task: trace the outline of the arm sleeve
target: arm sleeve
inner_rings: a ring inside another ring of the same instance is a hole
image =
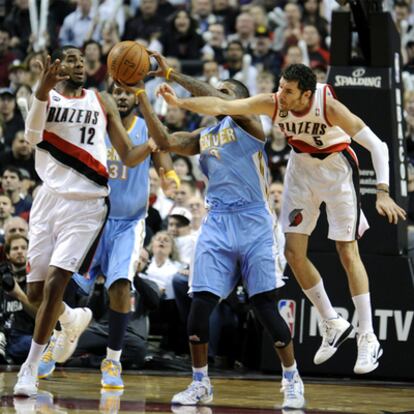
[[[47,107],[48,103],[47,101],[41,101],[34,96],[33,97],[32,104],[28,113],[25,125],[25,138],[33,145],[35,145],[42,141],[42,134],[45,126],[46,120]]]
[[[365,148],[371,153],[371,157],[374,169],[376,174],[377,184],[385,184],[389,185],[389,153],[388,148],[385,142],[381,141],[373,132],[367,125],[352,137],[354,140]]]

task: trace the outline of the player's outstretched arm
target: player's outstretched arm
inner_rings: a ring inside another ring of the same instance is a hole
[[[377,184],[377,193],[376,208],[379,214],[387,217],[389,222],[395,224],[401,219],[405,220],[406,216],[406,212],[399,206],[395,202],[389,195],[389,157],[387,145],[377,137],[371,129],[358,117],[350,111],[347,107],[331,97],[327,97],[327,101],[326,114],[328,122],[341,128],[358,143],[370,152],[373,165],[376,174]]]
[[[172,134],[168,133],[155,113],[147,98],[145,91],[142,84],[138,86],[131,86],[121,83],[121,86],[137,96],[140,104],[140,108],[146,120],[150,135],[153,137],[159,149],[166,152],[172,152],[183,155],[194,155],[200,153],[199,140],[199,129],[190,133],[186,132],[180,132]]]
[[[168,81],[172,81],[178,83],[187,90],[194,96],[213,96],[225,99],[230,99],[229,96],[221,92],[208,83],[194,78],[190,76],[177,72],[170,67],[165,57],[159,53],[154,51],[148,51],[151,57],[155,58],[158,64],[157,70],[151,72],[147,75],[151,75],[165,78]]]
[[[133,146],[122,123],[117,107],[111,95],[105,92],[101,92],[100,95],[102,102],[107,115],[108,124],[107,128],[109,137],[113,146],[124,164],[129,167],[133,167],[145,160],[152,152],[158,150],[158,149],[152,139],[141,145]]]
[[[196,113],[215,116],[220,115],[264,115],[273,116],[275,106],[274,99],[274,94],[260,94],[253,97],[243,99],[229,100],[213,97],[178,98],[173,90],[169,85],[164,83],[159,88],[159,92],[169,105],[179,107]]]

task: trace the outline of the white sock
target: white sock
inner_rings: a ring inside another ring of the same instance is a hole
[[[366,293],[352,297],[356,309],[358,320],[358,334],[373,333],[372,314],[370,298],[370,294]]]
[[[46,348],[47,344],[37,344],[32,338],[30,350],[27,358],[25,362],[25,363],[39,365],[40,359],[43,353],[43,352]]]
[[[200,380],[205,377],[208,377],[208,365],[206,365],[206,366],[198,368],[192,367],[193,375],[193,379]]]
[[[106,358],[111,360],[119,362],[120,361],[120,357],[122,352],[122,350],[118,350],[118,351],[110,349],[108,346],[107,349]]]
[[[63,313],[59,316],[59,321],[62,325],[63,326],[71,324],[75,319],[75,311],[65,303],[63,303],[65,307],[65,309]]]
[[[333,308],[325,290],[324,285],[321,279],[316,285],[309,289],[303,291],[308,298],[317,309],[322,319],[328,320],[337,318],[338,316],[337,312]]]
[[[297,366],[296,361],[291,366],[287,367],[285,367],[282,363],[282,368],[283,372],[293,372],[297,370]]]

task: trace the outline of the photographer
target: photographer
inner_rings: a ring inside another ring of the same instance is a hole
[[[21,363],[26,357],[29,350],[34,327],[35,310],[30,304],[25,293],[26,285],[26,261],[28,241],[24,236],[18,234],[10,236],[5,245],[5,250],[7,261],[0,264],[0,274],[1,280],[0,299],[5,338],[7,342],[6,349],[7,356],[11,358],[14,363]],[[0,345],[0,355],[1,353],[1,343]]]

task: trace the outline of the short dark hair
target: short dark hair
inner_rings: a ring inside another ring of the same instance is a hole
[[[20,169],[12,165],[8,165],[3,169],[1,173],[1,177],[3,177],[4,173],[7,171],[8,171],[17,175],[19,179],[19,181],[22,181],[23,177],[22,173],[21,173]]]
[[[75,49],[81,51],[79,52],[83,52],[77,47],[72,45],[68,45],[61,47],[54,50],[51,55],[51,62],[53,62],[57,59],[58,59],[62,61],[64,59],[66,51],[70,49]]]
[[[235,79],[227,79],[222,82],[227,82],[232,84],[235,86],[235,90],[237,98],[246,98],[250,97],[250,94],[248,88],[241,82]]]
[[[230,46],[235,44],[239,46],[242,50],[243,52],[244,50],[244,48],[242,42],[238,40],[233,40],[229,42],[228,42],[226,50],[228,50]]]
[[[92,44],[98,46],[101,55],[102,53],[102,47],[100,43],[92,39],[85,41],[83,44],[82,50],[85,51],[87,46],[91,45]]]
[[[317,84],[316,76],[313,72],[311,68],[303,64],[292,64],[285,68],[282,72],[281,76],[287,81],[297,81],[299,90],[303,92],[310,90],[313,94],[316,89],[316,82]]]
[[[12,235],[8,237],[7,241],[6,241],[4,246],[4,250],[6,254],[10,254],[11,246],[13,241],[22,239],[25,240],[26,244],[28,245],[29,243],[28,238],[23,235],[19,234],[12,234]]]

